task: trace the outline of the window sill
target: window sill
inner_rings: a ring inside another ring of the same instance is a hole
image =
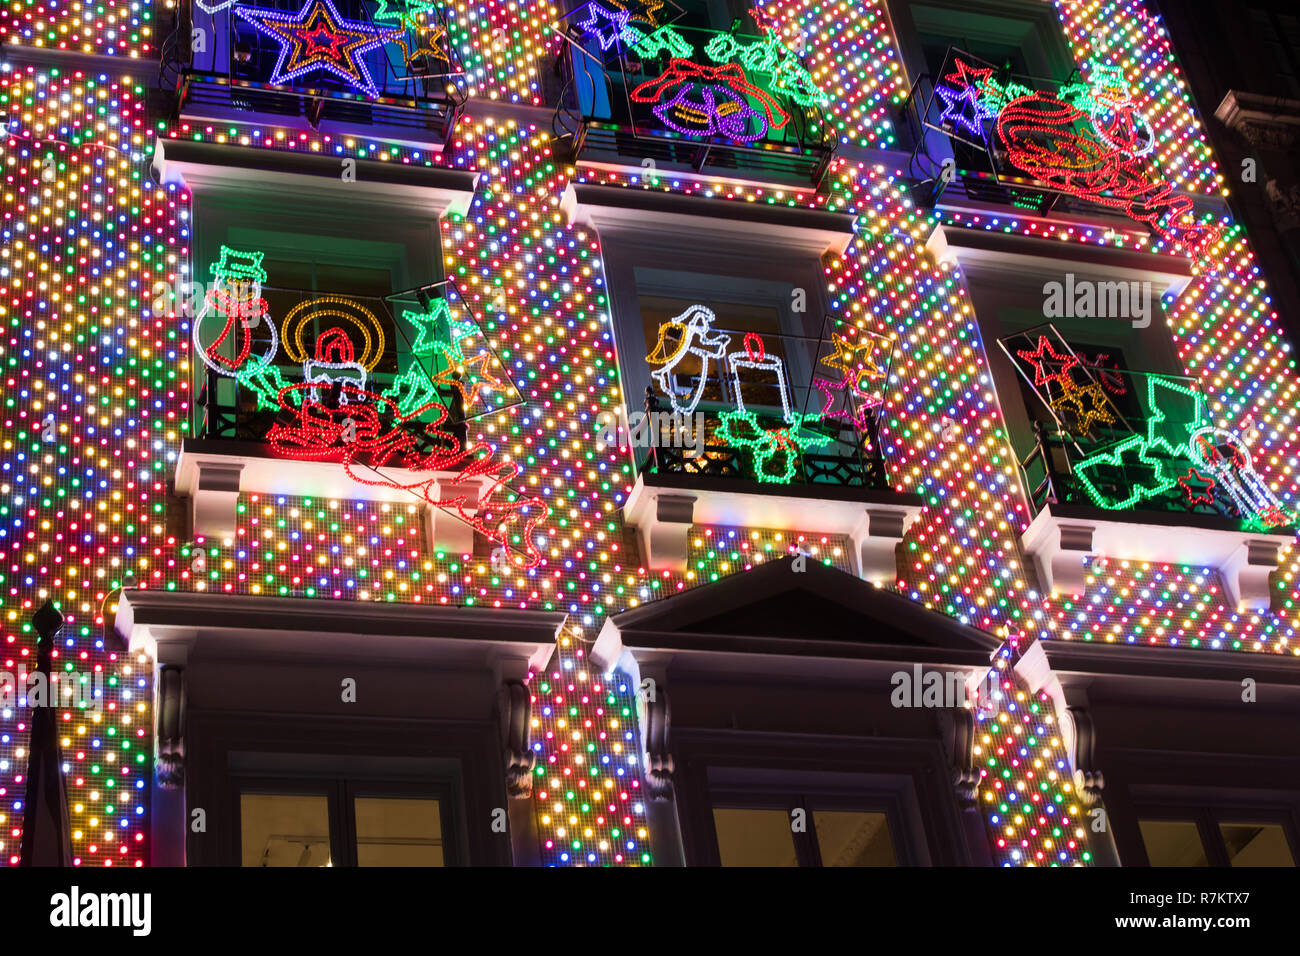
[[[175,467],[175,486],[177,494],[188,499],[192,535],[218,539],[232,538],[236,532],[237,503],[241,494],[258,494],[409,505],[417,502],[423,511],[424,543],[428,551],[470,555],[474,549],[474,529],[446,510],[425,504],[408,489],[362,484],[350,476],[342,463],[275,458],[265,444],[245,441],[185,439]],[[468,491],[467,501],[476,502],[488,490],[489,478],[475,478],[454,483],[457,472],[419,471],[385,466],[382,474],[397,484],[433,481],[432,493],[443,499]]]

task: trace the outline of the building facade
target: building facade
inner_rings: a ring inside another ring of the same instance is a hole
[[[0,719],[0,859],[19,862],[33,709],[56,706],[76,865],[1293,865],[1300,848],[1300,646],[1296,646],[1296,369],[1266,275],[1229,197],[1264,188],[1217,160],[1163,22],[1149,0],[259,0],[73,0],[60,6],[16,0],[0,20],[5,35],[3,523],[6,697]],[[48,600],[61,612],[49,689],[35,691],[33,613]]]

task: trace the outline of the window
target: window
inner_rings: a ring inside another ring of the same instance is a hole
[[[1276,91],[1281,95],[1293,98],[1300,97],[1300,38],[1300,17],[1293,14],[1283,14],[1270,9],[1253,8],[1248,11],[1250,29],[1266,56],[1278,86]]]
[[[793,867],[799,865],[790,818],[786,810],[772,809],[718,808],[714,810],[714,822],[717,833],[719,854],[723,866],[776,866]]]
[[[994,270],[992,261],[972,263],[968,274],[977,316],[984,338],[998,343],[989,353],[994,382],[1024,483],[1036,512],[1051,504],[1236,517],[1236,506],[1227,495],[1203,492],[1200,485],[1177,483],[1203,455],[1190,445],[1192,435],[1208,423],[1208,405],[1195,380],[1184,374],[1161,318],[1160,295],[1173,276],[1062,262],[1058,269]]]
[[[989,149],[990,127],[969,115],[949,108],[937,91],[953,84],[947,78],[958,72],[958,59],[976,66],[990,65],[1004,82],[1014,82],[1029,88],[1051,87],[1076,73],[1076,67],[1051,6],[1029,0],[890,0],[888,7],[912,87],[899,126],[916,150],[909,167],[915,178],[934,183],[929,201],[962,199],[1045,211],[1059,200],[1059,194],[1012,183],[1024,175],[1009,164],[1000,149]],[[957,177],[939,175],[954,162]]]
[[[629,311],[635,310],[638,325],[625,336],[629,392],[636,381],[653,387],[658,399],[668,398],[663,382],[681,396],[674,406],[694,412],[697,400],[705,410],[734,406],[738,395],[748,408],[751,403],[766,412],[785,413],[782,395],[793,410],[806,412],[812,362],[816,357],[824,316],[810,296],[805,296],[806,311],[795,312],[796,284],[738,274],[712,274],[636,266],[634,297],[628,301]],[[732,357],[744,359],[747,348],[752,357],[761,346],[763,354],[768,357],[761,368],[733,364]],[[689,310],[701,306],[713,314],[705,320],[694,316]],[[712,334],[717,347],[699,347],[698,338]],[[693,335],[692,348],[680,351],[683,337]],[[714,353],[706,364],[699,352]],[[656,377],[654,372],[670,373],[672,378]],[[700,392],[700,374],[706,379]],[[691,328],[703,324],[708,331]]]
[[[314,781],[264,781],[246,780],[239,782],[240,863],[244,866],[278,867],[359,866],[446,866],[442,807],[446,796],[434,788],[405,783],[346,780]]]
[[[933,75],[937,75],[943,68],[950,47],[955,47],[985,62],[993,64],[1014,74],[1029,75],[1029,68],[1023,51],[1019,45],[1006,42],[976,40],[947,33],[941,34],[922,32],[918,35],[924,52],[926,68]]]
[[[684,402],[690,402],[698,391],[700,410],[714,410],[735,405],[738,397],[746,407],[782,414],[791,397],[789,375],[792,360],[800,369],[807,366],[806,350],[815,350],[816,343],[807,341],[806,337],[786,334],[789,326],[777,305],[740,302],[698,303],[685,299],[654,295],[638,296],[644,339],[650,346],[647,355],[665,358],[677,352],[692,331],[677,320],[700,303],[716,313],[711,330],[730,337],[733,346],[743,343],[746,335],[758,336],[765,354],[778,359],[785,374],[741,365],[724,365],[724,361],[706,362],[696,351],[689,350],[672,366],[671,377],[666,379],[674,395]],[[806,397],[806,385],[800,392],[800,397]],[[662,396],[664,389],[660,387],[655,390]]]
[[[246,330],[251,347],[237,334],[223,334],[223,315],[211,309],[200,321],[198,338],[229,365],[236,364],[238,348],[249,347],[247,366],[268,353],[282,381],[291,385],[311,378],[324,384],[311,397],[320,400],[326,384],[338,382],[377,394],[394,387],[395,379],[419,365],[431,379],[443,370],[434,356],[417,357],[412,347],[421,333],[402,313],[422,310],[411,289],[436,286],[441,277],[440,234],[436,217],[398,216],[381,224],[374,209],[352,203],[345,193],[336,196],[327,186],[315,185],[312,202],[271,201],[225,191],[205,193],[199,200],[194,278],[211,292],[221,287],[211,269],[223,259],[223,250],[235,250],[242,262],[259,255],[262,278],[256,284],[266,312]],[[275,406],[278,383],[270,379],[263,389],[199,362],[196,413],[205,417],[199,436],[261,440],[276,420],[290,413]],[[440,384],[434,390],[457,423],[465,417],[457,388]],[[290,404],[300,404],[300,392],[289,394]]]
[[[719,215],[684,213],[654,197],[629,205],[609,187],[593,185],[573,189],[574,219],[595,224],[601,236],[625,410],[639,421],[649,397],[654,412],[683,414],[692,433],[703,415],[704,440],[687,440],[691,455],[681,454],[659,442],[636,441],[632,449],[639,475],[675,473],[748,482],[756,486],[829,484],[882,490],[888,481],[875,431],[876,415],[896,343],[889,337],[839,325],[828,316],[821,256],[845,242],[852,228],[836,214],[830,217],[738,210],[739,204],[719,204]]]
[[[927,72],[934,76],[942,69],[951,46],[1022,77],[1063,78],[1073,68],[1055,16],[1039,3],[1008,4],[970,0],[909,2],[894,0],[890,4],[890,12],[905,52],[910,52],[916,74]]]
[[[667,17],[675,27],[729,31],[737,20],[737,34],[753,36],[759,35],[754,22],[748,11],[754,6],[753,0],[675,0],[681,12],[679,20]]]
[[[241,793],[240,801],[242,865],[246,867],[317,867],[331,865],[329,799],[323,794],[265,793]]]
[[[721,476],[750,477],[757,481],[873,485],[880,474],[867,397],[847,397],[842,385],[844,364],[826,365],[838,357],[829,325],[805,287],[770,279],[637,267],[633,270],[636,296],[627,301],[637,323],[619,336],[630,411],[640,411],[647,388],[657,410],[702,417],[707,435],[702,455],[686,458],[660,446],[638,455],[638,467]],[[856,380],[867,391],[883,380],[893,343],[863,335],[859,342],[866,350],[855,354]],[[752,467],[743,446],[753,435],[773,428],[797,435],[760,466]],[[823,379],[829,392],[823,395],[815,380]]]
[[[885,812],[838,809],[817,809],[799,812],[814,802],[811,798],[800,797],[792,799],[792,809],[728,807],[718,807],[712,812],[722,866],[801,866],[890,867],[898,865],[887,816]]]
[[[1288,823],[1263,819],[1271,815],[1248,811],[1205,809],[1198,811],[1176,810],[1139,819],[1139,829],[1149,865],[1153,867],[1187,867],[1232,866],[1295,867],[1295,831]]]

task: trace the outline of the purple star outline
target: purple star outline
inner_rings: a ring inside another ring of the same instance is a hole
[[[992,69],[973,69],[963,61],[956,60],[957,72],[944,76],[945,81],[956,81],[962,84],[959,88],[937,85],[934,90],[945,105],[939,121],[952,120],[966,128],[973,137],[982,136],[984,120],[997,118],[999,112],[990,109],[980,101],[980,86],[970,81],[970,76],[983,81]],[[967,107],[972,111],[968,116]]]
[[[602,51],[607,51],[616,43],[625,38],[625,28],[628,22],[630,14],[625,10],[610,11],[599,3],[593,0],[589,5],[591,12],[589,17],[578,24],[589,35],[594,35],[599,41]],[[602,14],[616,29],[608,36],[602,31],[602,27],[598,22]]]

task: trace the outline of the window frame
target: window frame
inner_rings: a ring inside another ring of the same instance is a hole
[[[431,210],[396,211],[390,206],[374,207],[365,196],[348,193],[351,184],[313,178],[280,195],[244,192],[236,182],[210,186],[195,196],[192,213],[193,233],[190,279],[206,289],[212,280],[209,267],[218,260],[221,246],[264,253],[267,259],[311,264],[313,272],[337,264],[390,270],[392,293],[437,284],[445,279],[441,215]],[[414,333],[400,316],[401,307],[390,300],[392,343],[399,376],[414,358],[410,346]],[[234,405],[236,382],[223,376],[217,382],[217,397],[222,404]],[[198,358],[190,364],[194,394],[199,396],[207,368]],[[193,434],[199,434],[204,411],[200,402],[193,403]],[[233,355],[234,339],[221,347]],[[269,275],[266,286],[277,287],[274,275]],[[390,381],[394,373],[381,373],[381,381]],[[278,327],[284,316],[270,316]],[[191,327],[197,316],[189,316]]]
[[[901,832],[900,809],[896,796],[887,790],[867,790],[857,793],[847,793],[830,786],[787,787],[779,783],[749,787],[726,785],[710,788],[711,809],[782,809],[787,815],[787,822],[795,809],[803,809],[808,813],[804,832],[791,832],[799,867],[823,867],[820,838],[817,833],[816,821],[818,812],[847,811],[884,814],[889,831],[896,867],[907,865],[899,853],[900,837],[906,843],[906,834]],[[721,850],[711,812],[710,817],[713,854],[721,864]]]
[[[1036,406],[1025,399],[1022,376],[996,342],[1026,329],[1052,324],[1068,343],[1074,333],[1088,349],[1101,349],[1123,355],[1129,373],[1151,373],[1186,378],[1158,302],[1166,290],[1163,276],[1117,263],[1111,267],[1101,262],[1042,259],[1031,265],[1008,262],[1005,269],[996,268],[995,261],[967,262],[959,255],[974,319],[984,344],[994,391],[1012,451],[1021,460],[1035,448],[1034,427]],[[1066,316],[1050,318],[1043,315],[1044,283],[1063,280],[1067,272],[1075,275],[1076,282],[1151,282],[1152,312],[1148,325],[1140,328],[1125,320]],[[1029,501],[1032,489],[1026,486],[1023,473],[1018,475],[1024,497]]]
[[[921,34],[946,35],[949,29],[956,29],[949,20],[927,15],[917,18],[915,8],[937,8],[956,16],[974,17],[983,21],[982,39],[1019,47],[1028,67],[1034,74],[1062,82],[1075,66],[1053,7],[1031,0],[1010,4],[1004,0],[885,0],[886,14],[902,61],[909,87],[930,71],[921,42]],[[954,32],[948,45],[961,48],[964,41],[980,38],[974,34],[960,35]],[[992,20],[1006,24],[1006,30],[993,30]],[[1027,49],[1024,40],[1030,36],[1037,42]],[[1011,24],[1020,24],[1019,36],[1012,33]]]
[[[354,800],[359,797],[394,798],[424,798],[438,801],[441,845],[444,866],[462,865],[457,841],[454,837],[459,820],[451,780],[444,778],[413,780],[365,774],[340,776],[324,771],[319,774],[285,776],[242,773],[230,777],[233,800],[234,865],[242,866],[242,815],[241,798],[244,793],[307,795],[325,795],[328,801],[331,866],[357,868],[358,850]]]
[[[1282,827],[1295,866],[1300,866],[1300,807],[1271,799],[1262,792],[1259,802],[1228,798],[1217,800],[1212,797],[1179,800],[1135,801],[1132,810],[1136,841],[1124,841],[1126,846],[1121,847],[1121,857],[1128,866],[1152,867],[1140,829],[1140,822],[1190,822],[1195,824],[1210,868],[1231,868],[1231,863],[1220,827],[1225,824],[1276,824]]]
[[[648,222],[644,230],[621,227],[599,229],[616,353],[627,413],[642,411],[646,387],[653,387],[646,356],[649,351],[639,301],[640,295],[685,299],[695,297],[707,308],[727,302],[776,308],[784,335],[821,336],[829,310],[821,254],[808,247],[792,246],[782,254],[761,240],[747,240],[734,236],[705,236],[713,242],[707,250],[698,249],[702,237],[684,225],[664,224],[663,230]],[[805,290],[805,311],[793,312],[793,290]],[[793,392],[797,387],[796,372],[786,365],[787,383]],[[726,327],[725,319],[720,316],[719,327]],[[807,377],[806,367],[798,372]]]
[[[963,811],[952,788],[947,785],[949,763],[938,740],[853,737],[833,735],[689,728],[674,726],[676,816],[682,841],[670,846],[663,835],[656,838],[656,856],[681,859],[688,866],[721,866],[713,817],[716,793],[746,801],[736,806],[757,806],[748,800],[755,795],[782,805],[786,794],[803,794],[816,799],[823,809],[855,809],[887,813],[897,867],[988,865],[992,860],[982,828],[969,811]]]

